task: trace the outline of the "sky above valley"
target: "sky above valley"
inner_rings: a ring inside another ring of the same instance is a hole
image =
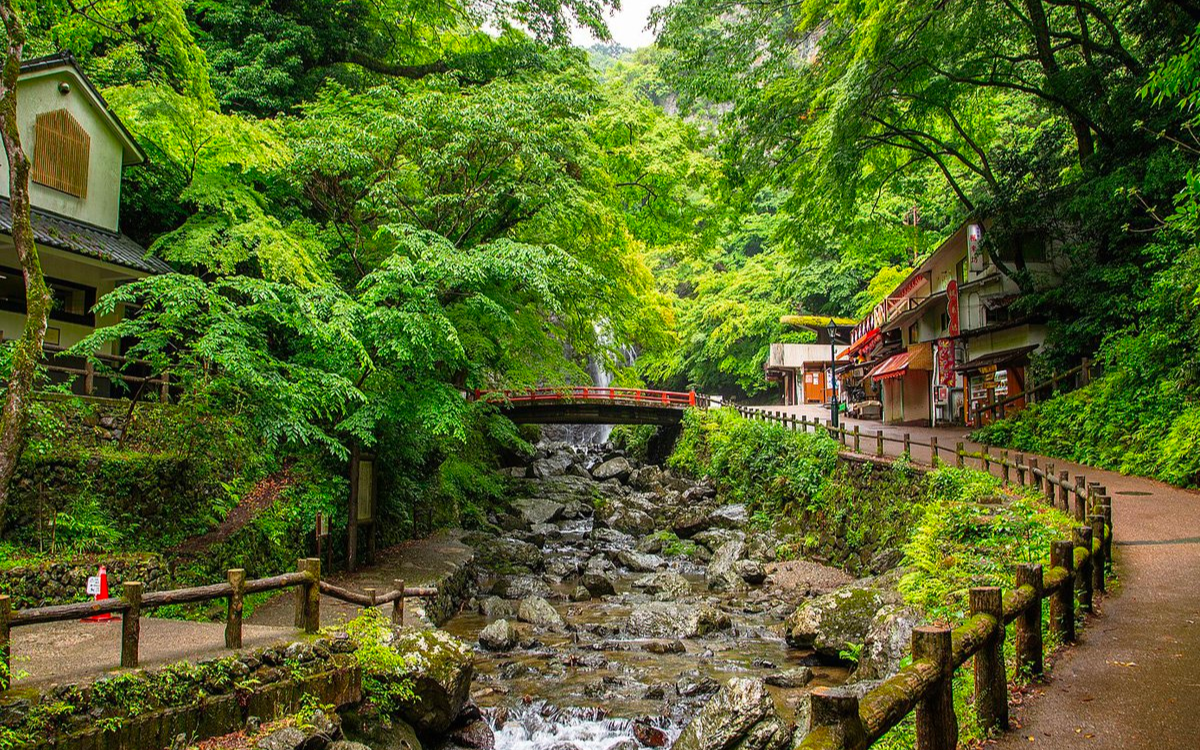
[[[651,9],[657,5],[666,4],[666,0],[622,0],[620,10],[606,19],[614,41],[626,47],[635,49],[653,44],[654,34],[645,28]],[[582,47],[588,47],[597,42],[588,31],[576,28],[572,35],[572,40],[575,45]]]

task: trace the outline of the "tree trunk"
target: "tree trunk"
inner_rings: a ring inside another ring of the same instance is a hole
[[[1032,33],[1037,56],[1047,80],[1047,87],[1051,92],[1059,93],[1061,68],[1056,58],[1050,36],[1049,25],[1042,0],[1024,0],[1028,16],[1028,24]],[[1076,140],[1079,160],[1082,166],[1094,154],[1095,144],[1089,123],[1077,113],[1067,111],[1067,118]]]
[[[24,277],[26,292],[26,323],[12,356],[12,368],[0,413],[0,511],[7,504],[9,486],[25,443],[28,424],[28,406],[43,348],[51,297],[43,276],[33,234],[29,191],[30,161],[22,145],[17,120],[17,85],[24,48],[25,30],[11,0],[0,0],[0,18],[3,22],[7,37],[6,57],[0,79],[0,134],[9,166],[12,237]]]

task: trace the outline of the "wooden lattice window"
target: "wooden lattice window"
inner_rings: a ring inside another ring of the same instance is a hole
[[[34,182],[85,199],[87,192],[90,146],[90,137],[86,131],[66,109],[36,115],[34,133],[34,156],[31,178]]]

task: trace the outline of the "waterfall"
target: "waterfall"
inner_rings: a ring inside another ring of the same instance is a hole
[[[606,442],[611,434],[614,425],[570,424],[568,425],[545,425],[542,431],[543,437],[548,440],[565,442],[573,445],[598,444]],[[586,367],[592,385],[601,388],[607,388],[612,384],[613,376],[606,368],[602,359],[593,353],[588,356]],[[592,324],[601,351],[612,348],[613,338],[604,321],[598,321]],[[624,346],[620,348],[620,359],[626,367],[632,365],[636,360],[636,352],[632,346]]]

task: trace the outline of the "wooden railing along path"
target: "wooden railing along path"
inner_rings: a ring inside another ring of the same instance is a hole
[[[982,419],[985,414],[992,420],[1008,416],[1007,407],[1021,400],[1027,405],[1037,402],[1040,398],[1086,386],[1092,380],[1094,365],[1090,360],[1084,359],[1081,365],[1055,375],[1043,382],[1028,385],[1023,391],[980,405],[970,411],[970,423],[975,426],[982,426]]]
[[[1017,455],[966,452],[961,442],[952,449],[940,447],[934,437],[930,442],[931,464],[946,451],[960,468],[970,459],[990,474],[994,465],[1000,468],[1002,482],[1036,487],[1050,505],[1072,513],[1080,525],[1073,530],[1073,539],[1051,542],[1048,570],[1040,564],[1017,564],[1014,590],[1006,592],[996,587],[973,587],[969,593],[970,617],[958,627],[918,627],[912,634],[912,662],[860,699],[842,688],[816,688],[811,695],[811,730],[797,750],[861,750],[870,746],[915,711],[917,750],[955,750],[958,739],[958,721],[953,708],[952,681],[955,671],[973,659],[975,716],[983,731],[1008,729],[1008,685],[1003,654],[1008,624],[1014,624],[1014,649],[1019,673],[1033,677],[1043,673],[1042,601],[1049,600],[1049,627],[1059,643],[1074,642],[1076,604],[1082,613],[1093,613],[1095,595],[1104,592],[1112,558],[1112,505],[1106,487],[1062,470],[1056,476],[1053,463],[1040,468],[1037,459]],[[748,418],[779,422],[789,429],[825,430],[836,440],[861,455],[862,432],[776,412],[737,407]],[[911,457],[910,437],[895,438],[876,431],[874,457],[883,458],[885,441],[899,443]]]
[[[121,613],[122,623],[121,668],[135,668],[139,661],[140,617],[146,611],[168,605],[194,603],[223,599],[227,601],[225,636],[225,648],[238,649],[242,648],[243,602],[245,595],[295,588],[295,626],[307,633],[316,633],[320,627],[320,594],[367,608],[392,603],[391,622],[399,627],[403,622],[405,598],[432,598],[438,594],[436,587],[406,587],[403,580],[393,581],[394,589],[382,594],[369,587],[360,593],[340,587],[321,579],[320,560],[313,558],[299,559],[297,571],[266,578],[247,580],[243,569],[228,570],[227,582],[144,594],[142,582],[127,581],[123,584],[121,596],[92,601],[11,611],[10,597],[0,594],[0,661],[6,669],[0,670],[0,691],[8,689],[11,633],[13,628],[51,622],[76,621],[96,615]]]

